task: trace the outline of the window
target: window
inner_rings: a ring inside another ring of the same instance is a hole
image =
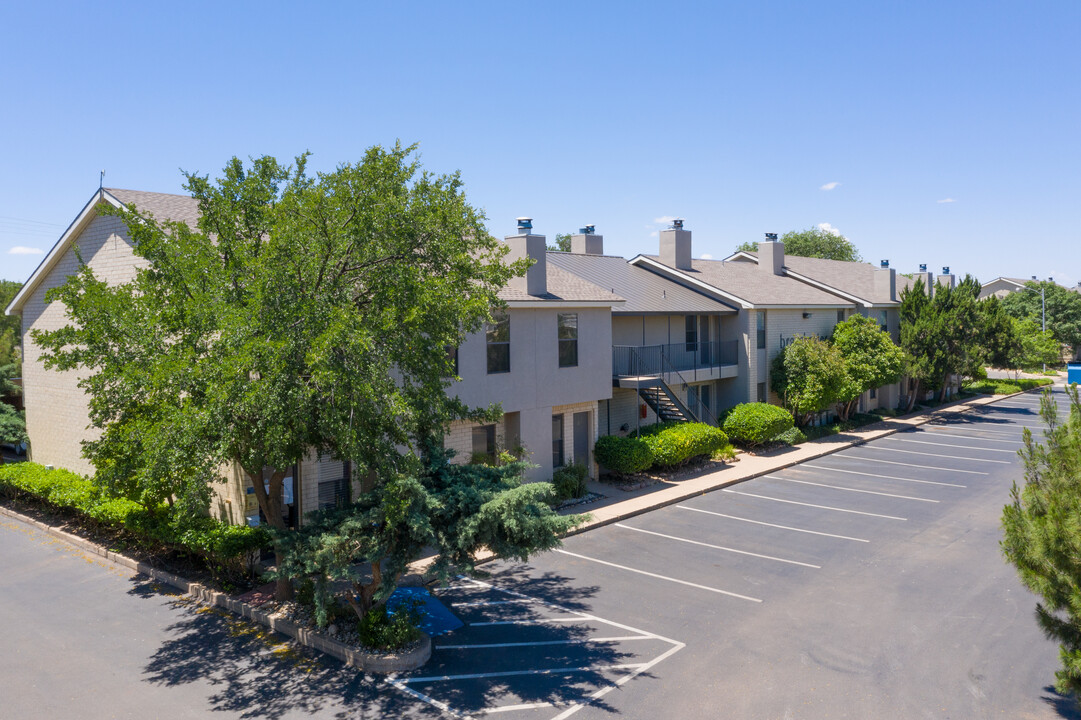
[[[757,402],[767,402],[766,391],[766,382],[760,382],[757,386]]]
[[[505,373],[510,371],[510,358],[509,347],[510,343],[509,328],[509,319],[507,313],[502,311],[493,312],[492,321],[487,324],[486,329],[487,355],[487,374]]]
[[[318,468],[318,508],[340,507],[350,503],[350,480],[351,470],[350,463],[338,461],[321,456]]]
[[[766,349],[766,316],[765,311],[756,311],[757,337],[757,349]]]
[[[886,310],[882,310],[880,313],[880,326],[882,331],[888,332],[888,316]]]
[[[496,433],[496,425],[491,425],[477,426],[472,429],[472,455],[471,462],[476,463],[481,462],[494,463],[495,457]]]
[[[459,373],[458,357],[459,347],[455,345],[456,346],[447,345],[445,348],[448,366],[450,367],[452,375],[457,376]]]
[[[873,400],[877,398],[876,397],[877,393],[876,388],[871,388],[869,398]]]
[[[841,310],[837,310],[837,322],[840,323],[840,322],[844,322],[845,318],[845,312],[842,308]]]
[[[564,466],[564,416],[561,414],[552,416],[552,440],[553,462],[553,468],[558,468]]]
[[[697,318],[693,315],[687,315],[685,318],[685,352],[695,352],[697,349],[698,334],[697,329]]]
[[[578,367],[578,315],[574,313],[559,313],[558,318],[558,349],[559,367]]]

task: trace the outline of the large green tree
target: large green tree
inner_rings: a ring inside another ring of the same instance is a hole
[[[770,376],[771,389],[781,397],[783,405],[790,411],[799,426],[804,426],[812,420],[815,414],[822,412],[839,400],[847,380],[844,361],[838,349],[828,342],[812,336],[795,337],[772,361]]]
[[[856,408],[863,393],[898,381],[904,372],[904,353],[893,341],[889,334],[881,329],[873,319],[857,315],[835,326],[832,339],[833,344],[840,353],[846,377],[838,392],[838,414],[842,420],[847,420]]]
[[[785,254],[804,257],[860,262],[862,259],[858,250],[847,238],[819,227],[812,227],[805,230],[787,232],[779,239],[785,244]],[[737,251],[757,252],[759,242],[747,242],[737,247]]]
[[[1017,320],[1006,313],[1004,306],[997,296],[992,295],[979,302],[980,330],[980,342],[983,352],[983,361],[994,368],[1018,368],[1017,359],[1022,355],[1022,339],[1019,334]]]
[[[1056,674],[1058,691],[1081,699],[1081,406],[1076,385],[1069,389],[1070,414],[1066,422],[1060,422],[1052,393],[1045,392],[1041,404],[1041,415],[1047,426],[1044,444],[1036,443],[1029,428],[1023,430],[1024,447],[1020,452],[1025,464],[1025,484],[1020,489],[1015,482],[1011,492],[1012,502],[1004,508],[1002,522],[1004,534],[1002,545],[1005,556],[1016,568],[1023,583],[1043,600],[1036,605],[1036,619],[1046,635],[1060,643],[1061,668]]]
[[[362,161],[312,176],[306,172],[306,155],[289,168],[268,156],[246,165],[234,157],[219,180],[187,173],[185,186],[199,202],[200,218],[196,227],[156,219],[134,207],[114,211],[128,226],[135,254],[148,263],[130,284],[109,287],[86,265],[48,298],[65,304],[71,324],[57,331],[35,334],[49,368],[86,370],[82,386],[90,395],[90,422],[103,433],[83,448],[105,485],[147,501],[190,498],[193,506],[206,501],[206,489],[233,466],[244,473],[270,526],[283,530],[283,480],[310,451],[357,462],[369,488],[420,472],[420,446],[456,418],[478,415],[445,394],[454,370],[444,350],[483,326],[502,286],[527,263],[504,264],[505,248],[485,229],[483,214],[467,203],[459,174],[436,176],[421,170],[411,147],[369,148]],[[276,595],[290,595],[289,579],[281,577]]]
[[[0,365],[0,444],[19,444],[27,441],[25,422],[24,414],[8,403],[3,402],[3,398],[18,393],[19,389],[12,381],[17,366],[13,364]]]
[[[570,252],[571,248],[571,235],[568,233],[557,233],[552,244],[547,244],[547,250],[552,251]]]
[[[12,281],[0,280],[0,367],[12,364],[16,364],[15,375],[19,374],[21,360],[20,353],[21,319],[19,315],[6,316],[3,312],[21,288],[22,284]]]
[[[1025,289],[1007,295],[1002,301],[1005,312],[1018,319],[1031,318],[1042,325],[1044,305],[1046,305],[1046,327],[1060,343],[1073,349],[1075,356],[1081,348],[1081,294],[1050,281],[1032,282],[1026,283]],[[1041,301],[1041,290],[1044,296]]]

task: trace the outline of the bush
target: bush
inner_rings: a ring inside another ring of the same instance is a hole
[[[650,448],[643,439],[610,435],[599,438],[595,446],[594,451],[597,462],[611,472],[618,475],[627,475],[647,470],[653,463],[653,456]]]
[[[558,502],[570,499],[583,497],[587,491],[586,482],[588,475],[587,467],[580,465],[572,465],[559,468],[554,472],[552,483],[556,493]]]
[[[991,379],[979,382],[965,383],[963,388],[972,392],[987,394],[1011,394],[1052,384],[1053,380],[1042,378],[1024,378],[1022,379]]]
[[[211,572],[220,579],[250,573],[248,561],[252,554],[270,544],[266,529],[227,524],[209,516],[187,517],[181,515],[168,506],[149,508],[128,499],[105,497],[99,488],[86,478],[64,469],[50,470],[39,464],[27,462],[0,466],[0,489],[15,495],[23,494],[53,507],[93,521],[103,526],[126,531],[144,544],[164,545],[203,558]]]
[[[794,426],[793,416],[783,408],[765,403],[745,403],[737,406],[728,414],[724,424],[724,432],[735,442],[752,447],[769,441]]]
[[[792,427],[773,438],[773,441],[783,443],[789,445],[796,445],[807,441],[807,435],[798,428]]]
[[[420,632],[417,626],[420,621],[420,615],[416,608],[403,603],[392,613],[388,612],[385,603],[373,608],[358,622],[358,634],[363,645],[372,649],[388,651],[400,649],[420,638]]]
[[[728,439],[724,431],[704,423],[674,423],[660,428],[659,430],[642,433],[642,441],[646,443],[652,454],[654,467],[666,468],[680,465],[695,457],[710,455],[728,445]]]

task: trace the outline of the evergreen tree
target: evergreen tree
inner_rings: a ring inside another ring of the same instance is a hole
[[[1047,426],[1044,444],[1036,443],[1029,428],[1023,430],[1024,447],[1020,452],[1025,464],[1025,485],[1020,489],[1015,482],[1011,492],[1012,502],[1004,508],[1002,520],[1004,535],[1001,545],[1006,558],[1015,566],[1023,583],[1043,599],[1036,605],[1036,619],[1046,635],[1060,643],[1061,668],[1056,674],[1058,691],[1081,698],[1081,404],[1076,384],[1067,389],[1070,407],[1069,419],[1060,423],[1052,391],[1046,391],[1041,402],[1041,415]]]

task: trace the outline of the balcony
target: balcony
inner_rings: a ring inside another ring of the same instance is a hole
[[[638,346],[613,346],[613,378],[617,387],[637,387],[647,385],[650,379],[662,378],[667,382],[699,382],[736,376],[738,372],[738,340]]]

